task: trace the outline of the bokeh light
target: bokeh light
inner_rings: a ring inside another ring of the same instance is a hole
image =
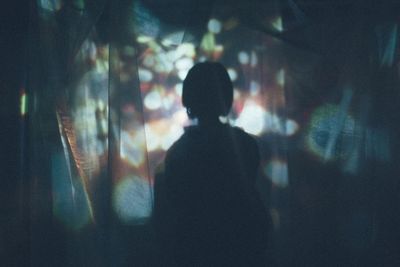
[[[127,224],[132,224],[143,223],[147,221],[151,214],[152,210],[152,192],[151,187],[148,181],[137,176],[131,175],[123,178],[114,186],[113,195],[113,207],[116,214],[122,223]]]
[[[146,153],[145,148],[145,139],[144,134],[140,131],[136,131],[133,135],[125,131],[121,131],[121,141],[120,152],[121,158],[127,160],[132,166],[137,167],[144,163]]]
[[[307,135],[305,140],[308,150],[320,158],[326,160],[330,160],[350,154],[353,148],[354,142],[354,135],[356,124],[355,120],[348,114],[343,114],[338,106],[331,104],[327,104],[316,109],[312,115]]]
[[[266,114],[265,110],[263,108],[252,101],[248,100],[245,104],[243,109],[235,123],[235,126],[243,128],[246,132],[251,133],[249,134],[257,135],[261,134],[264,129]]]
[[[287,187],[289,183],[288,174],[288,169],[287,162],[284,161],[279,159],[272,159],[271,161],[266,164],[264,168],[264,172],[271,180],[273,184],[277,186],[282,188]]]

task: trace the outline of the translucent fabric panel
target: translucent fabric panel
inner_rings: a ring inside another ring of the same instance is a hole
[[[28,182],[23,185],[23,211],[29,214],[30,264],[35,266],[148,266],[152,264],[156,248],[152,222],[154,180],[157,173],[162,172],[165,153],[184,131],[184,127],[197,123],[189,120],[181,103],[182,83],[189,69],[199,61],[219,61],[225,65],[234,86],[234,102],[230,114],[222,121],[243,129],[256,138],[262,156],[257,188],[272,222],[269,250],[265,252],[268,266],[330,266],[368,263],[373,256],[383,258],[387,248],[394,254],[396,239],[390,236],[399,226],[398,205],[393,204],[398,198],[398,141],[399,65],[398,20],[357,18],[360,23],[344,27],[342,22],[332,21],[333,26],[317,24],[307,17],[303,1],[236,1],[230,4],[220,1],[83,1],[38,0],[31,8],[31,17],[28,76],[26,86],[21,92],[21,116],[25,122],[27,142],[23,150],[26,160],[22,161]],[[324,33],[325,28],[341,34]],[[386,217],[385,209],[392,213]]]

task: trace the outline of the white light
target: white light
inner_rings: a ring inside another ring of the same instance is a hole
[[[178,71],[178,77],[183,81],[186,77],[189,70],[182,70]]]
[[[251,101],[246,101],[246,102],[243,109],[235,123],[235,125],[242,128],[247,132],[254,135],[258,135],[261,134],[264,129],[264,123],[266,115],[265,111],[262,107],[255,103]]]
[[[160,53],[161,54],[157,54],[157,60],[155,68],[155,71],[159,73],[169,73],[173,68],[173,63],[168,59],[166,54]]]
[[[151,110],[155,110],[160,108],[162,104],[162,98],[160,94],[157,90],[154,90],[147,94],[144,99],[144,104],[147,109]]]
[[[164,109],[169,110],[172,106],[174,102],[174,99],[172,95],[168,95],[168,96],[163,98],[162,103]]]
[[[184,56],[192,58],[196,55],[194,54],[196,54],[194,45],[190,43],[183,43],[177,47],[176,52],[177,56],[180,57]]]
[[[174,113],[172,117],[174,122],[175,123],[179,125],[185,125],[188,119],[187,116],[185,109],[179,109],[178,111]]]
[[[238,53],[238,59],[240,63],[245,65],[248,64],[250,59],[248,53],[247,53],[243,51],[242,51]]]
[[[216,34],[220,32],[222,27],[221,22],[215,19],[211,19],[208,23],[208,30],[211,32]]]
[[[152,72],[146,69],[140,68],[138,70],[139,81],[142,82],[150,82],[152,80],[153,76]]]
[[[179,83],[175,85],[175,91],[177,95],[181,97],[182,95],[183,88],[183,84],[181,83]]]
[[[231,80],[231,81],[235,81],[237,78],[237,73],[234,69],[230,68],[228,68],[227,71],[229,76]]]
[[[145,125],[146,145],[149,152],[156,150],[157,150],[160,145],[160,139],[159,137],[152,129],[148,124],[145,124]]]
[[[175,64],[176,68],[179,70],[187,70],[191,68],[194,64],[193,59],[189,58],[185,57],[187,58],[182,58],[178,60]]]
[[[299,127],[298,123],[295,121],[290,119],[286,121],[286,127],[285,125],[286,131],[286,135],[289,136],[293,135],[294,134],[298,131]]]

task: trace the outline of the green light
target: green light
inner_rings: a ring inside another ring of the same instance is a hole
[[[27,97],[26,93],[24,93],[21,95],[20,104],[20,112],[23,117],[27,112]]]

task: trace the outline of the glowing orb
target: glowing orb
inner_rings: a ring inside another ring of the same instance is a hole
[[[144,100],[144,104],[147,109],[151,110],[155,110],[159,109],[162,105],[162,96],[161,96],[159,91],[157,90],[153,90],[145,96]]]
[[[287,136],[291,136],[295,134],[299,129],[299,125],[296,121],[289,119],[288,119],[285,124],[285,131]]]
[[[140,82],[150,82],[152,80],[153,76],[152,72],[146,69],[140,68],[139,67],[138,74]]]
[[[238,59],[240,63],[244,65],[249,64],[250,59],[249,54],[243,51],[242,51],[238,53]]]
[[[151,214],[152,210],[152,199],[153,199],[151,186],[149,182],[139,177],[135,176],[129,176],[122,178],[120,182],[114,187],[112,200],[113,208],[118,217],[122,223],[127,224],[138,224],[146,222],[149,218]]]
[[[235,123],[235,126],[241,127],[242,128],[247,132],[251,134],[257,135],[261,134],[264,129],[265,123],[266,113],[264,109],[262,107],[251,101],[246,101],[246,102],[243,109]]]
[[[216,19],[210,19],[210,21],[208,23],[208,30],[211,32],[216,34],[220,32],[222,27],[221,22]]]

